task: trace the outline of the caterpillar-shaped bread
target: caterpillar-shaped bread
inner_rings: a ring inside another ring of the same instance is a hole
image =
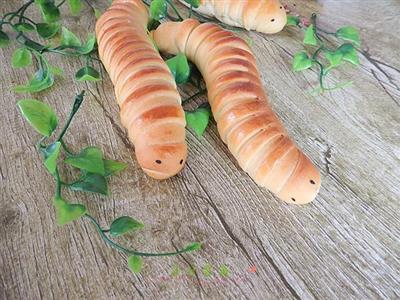
[[[284,7],[276,0],[200,0],[200,6],[195,10],[202,14],[215,17],[222,22],[237,27],[242,27],[248,30],[255,30],[264,33],[270,34],[280,32],[286,24],[286,12]],[[187,4],[184,0],[181,0],[182,3]]]
[[[268,104],[268,99],[263,89],[255,59],[247,43],[229,31],[224,30],[213,23],[201,23],[192,19],[188,19],[182,22],[167,22],[160,25],[152,34],[153,38],[160,50],[173,54],[183,53],[193,62],[197,65],[205,80],[208,92],[208,99],[211,106],[214,118],[217,123],[219,134],[241,166],[259,185],[266,187],[286,202],[301,204],[312,201],[318,192],[320,185],[320,174],[308,157],[300,151],[289,137],[283,126]]]
[[[99,19],[96,24],[96,32],[99,55],[114,85],[116,98],[120,108],[121,121],[134,145],[137,159],[143,170],[150,176],[157,179],[164,179],[174,175],[181,170],[187,157],[187,147],[185,141],[185,119],[184,112],[181,106],[181,100],[173,77],[167,66],[155,49],[153,43],[147,34],[148,12],[141,0],[115,0],[110,7]]]

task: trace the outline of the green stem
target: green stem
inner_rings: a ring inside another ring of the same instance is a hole
[[[190,5],[189,14],[189,16],[187,17],[191,18],[193,10],[193,5]]]
[[[59,172],[57,166],[55,170],[54,176],[56,183],[56,188],[55,197],[60,198],[61,198],[61,192],[62,182],[60,178]]]
[[[66,1],[67,0],[62,0],[57,6],[57,8],[61,7]]]
[[[116,249],[128,255],[144,256],[148,257],[167,256],[172,256],[177,255],[182,253],[191,252],[192,250],[183,249],[173,252],[156,253],[140,252],[128,249],[110,239],[105,233],[108,230],[104,230],[100,225],[95,218],[88,214],[85,214],[85,218],[86,216],[95,226],[98,232],[101,237],[107,244]]]
[[[58,141],[60,141],[61,145],[66,153],[67,153],[67,156],[73,156],[74,154],[73,152],[69,150],[69,149],[62,138]]]
[[[74,116],[78,110],[83,101],[83,99],[85,91],[83,91],[78,95],[76,96],[74,104],[68,119],[57,140],[57,141],[61,141],[66,132],[69,127]]]
[[[324,72],[324,67],[318,60],[314,59],[313,61],[319,65],[320,69],[319,80],[320,86],[322,90],[325,90],[323,82]]]
[[[170,0],[166,0],[166,1],[168,4],[173,10],[177,16],[179,20],[179,21],[183,21],[183,19],[181,15],[180,16],[179,12],[174,5]]]

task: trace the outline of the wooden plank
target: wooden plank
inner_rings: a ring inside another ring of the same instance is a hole
[[[105,299],[143,298],[150,299],[250,299],[301,298],[353,299],[378,298],[396,299],[400,297],[399,226],[400,130],[400,68],[397,49],[400,42],[397,18],[400,13],[400,5],[395,1],[302,1],[290,2],[288,6],[306,16],[315,11],[321,15],[320,22],[329,31],[347,23],[360,27],[362,36],[361,67],[344,66],[332,76],[329,83],[354,80],[352,87],[318,96],[309,95],[310,86],[316,83],[317,75],[314,71],[294,75],[290,65],[292,55],[303,48],[299,32],[290,29],[272,37],[254,33],[239,33],[252,38],[254,51],[273,107],[291,134],[322,172],[323,185],[317,200],[309,206],[300,207],[284,204],[259,187],[241,170],[219,137],[214,122],[200,139],[188,131],[189,161],[183,172],[174,178],[159,182],[145,176],[132,156],[133,150],[121,126],[111,84],[107,76],[97,85],[77,84],[72,77],[81,64],[72,59],[51,58],[51,63],[65,69],[65,78],[58,79],[52,90],[34,96],[54,106],[61,120],[65,120],[75,94],[86,88],[88,96],[67,137],[70,145],[99,145],[109,157],[129,162],[129,169],[113,179],[111,184],[112,196],[107,198],[77,193],[66,194],[71,201],[82,201],[105,225],[119,215],[132,215],[146,223],[146,229],[127,243],[147,251],[163,251],[184,245],[191,241],[204,241],[204,249],[198,253],[163,259],[146,259],[143,272],[139,275],[130,275],[124,256],[105,246],[89,223],[79,222],[60,228],[55,225],[50,199],[54,190],[33,146],[38,137],[20,116],[14,103],[23,96],[12,93],[11,87],[27,81],[32,70],[13,70],[9,63],[13,48],[1,50],[0,121],[1,128],[0,153],[1,198],[0,205],[0,299],[32,299],[45,298],[68,299],[88,298]],[[82,28],[93,31],[94,21],[88,9],[79,17],[68,17],[65,24],[83,38],[88,34]],[[196,269],[196,276],[176,277],[168,276],[175,265],[185,273],[190,265]],[[232,275],[223,280],[217,273],[221,264],[229,266]],[[200,268],[209,263],[215,268],[212,278],[204,276]],[[21,4],[7,1],[1,5],[0,15]],[[255,265],[256,273],[248,272]],[[193,93],[185,87],[184,92]]]

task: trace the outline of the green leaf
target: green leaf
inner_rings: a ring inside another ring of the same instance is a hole
[[[150,7],[150,17],[155,20],[157,20],[157,21],[165,17],[167,13],[167,1],[165,0],[152,0]]]
[[[230,273],[230,271],[227,265],[223,264],[225,265],[221,265],[219,269],[219,275],[223,277],[228,277]]]
[[[10,41],[10,40],[7,34],[4,32],[0,30],[0,48],[3,48],[9,45]]]
[[[187,82],[190,75],[190,69],[186,56],[181,53],[172,58],[167,60],[166,62],[170,70],[174,77],[177,84],[179,84]]]
[[[68,0],[69,5],[71,12],[72,15],[75,16],[80,12],[83,6],[80,0]]]
[[[57,223],[61,226],[78,219],[83,216],[86,212],[86,208],[84,205],[80,204],[70,204],[66,202],[63,198],[59,197],[55,197],[53,200],[53,204],[55,208],[56,212],[56,217]]]
[[[26,99],[24,100],[20,100],[17,104],[23,116],[36,131],[45,136],[49,137],[52,133],[56,127],[58,122],[57,118],[54,112],[49,105],[37,100],[33,99]]]
[[[352,44],[347,43],[342,45],[335,51],[341,53],[343,56],[343,60],[347,61],[355,65],[359,65],[360,63],[359,58],[357,52],[355,48]]]
[[[113,221],[110,227],[110,234],[115,237],[118,236],[128,233],[128,232],[135,231],[144,227],[144,224],[128,216],[123,216],[118,218]]]
[[[94,47],[95,49],[96,41],[96,37],[92,34],[90,35],[89,35],[88,39],[83,46],[78,49],[76,50],[78,50],[80,54],[88,54],[93,51]]]
[[[360,41],[359,30],[356,28],[352,26],[346,26],[341,28],[340,28],[337,30],[335,35],[339,38],[345,40],[353,42],[355,45],[360,46]]]
[[[142,258],[138,256],[134,255],[128,257],[128,263],[129,269],[135,274],[137,274],[141,272],[143,261],[142,263]]]
[[[79,47],[81,46],[81,42],[79,38],[73,33],[65,27],[62,27],[61,40],[61,46],[68,47]]]
[[[193,243],[184,248],[184,250],[188,252],[195,251],[201,249],[201,243],[196,242],[194,243]]]
[[[28,49],[24,48],[19,48],[15,50],[12,56],[12,67],[15,68],[22,68],[31,65],[32,61],[32,55],[30,51]]]
[[[67,186],[71,189],[76,191],[80,191],[97,193],[105,195],[109,194],[107,182],[104,176],[98,174],[87,172],[77,181]]]
[[[313,27],[312,23],[307,29],[304,36],[303,43],[306,44],[316,46],[318,45],[317,39],[315,35],[314,25]]]
[[[46,89],[50,87],[54,84],[54,77],[50,70],[46,67],[46,69],[39,69],[35,74],[31,80],[25,85],[21,85],[17,86],[14,88],[15,92],[20,93],[32,93],[39,92]]]
[[[58,76],[62,76],[64,73],[63,69],[61,67],[55,66],[50,66],[50,69],[53,74]]]
[[[44,151],[45,158],[45,162],[44,163],[48,171],[52,174],[54,174],[56,169],[57,163],[57,159],[60,152],[61,142],[58,142],[58,141],[48,146]]]
[[[42,13],[43,20],[47,23],[52,23],[58,21],[60,17],[60,12],[56,5],[54,0],[35,0],[35,2],[39,7]]]
[[[60,29],[60,24],[56,23],[38,23],[37,25],[36,23],[36,28],[37,32],[42,38],[47,39],[51,38],[57,34]]]
[[[333,51],[328,51],[323,54],[325,54],[325,58],[329,61],[330,64],[328,68],[331,69],[335,67],[336,67],[342,63],[343,55],[341,52]]]
[[[76,81],[96,81],[100,80],[100,75],[98,71],[93,68],[89,66],[86,66],[82,68],[75,74]]]
[[[184,0],[185,2],[192,6],[194,7],[192,8],[198,8],[200,5],[200,0]]]
[[[95,8],[94,7],[94,12],[96,20],[97,19],[99,19],[102,14],[103,13],[99,10]]]
[[[204,132],[208,125],[210,116],[211,113],[209,108],[199,108],[192,112],[185,112],[186,121],[189,128],[192,128],[199,137],[203,135]]]
[[[299,17],[290,15],[287,16],[287,21],[286,26],[299,26],[297,25],[301,22],[300,21]]]
[[[202,272],[205,277],[209,277],[211,276],[213,272],[212,269],[212,265],[208,263],[202,268]]]
[[[127,164],[126,163],[117,161],[104,159],[103,161],[104,163],[105,175],[103,176],[110,176],[125,169],[127,166]]]
[[[311,67],[313,63],[312,61],[305,52],[302,51],[297,53],[294,56],[292,64],[292,67],[294,71],[300,71],[305,70]]]
[[[28,32],[36,30],[34,29],[36,28],[32,25],[28,23],[18,23],[12,26],[18,31],[21,32]]]
[[[77,168],[93,173],[99,174],[104,176],[105,174],[103,159],[103,155],[100,149],[93,147],[88,147],[83,149],[80,153],[74,156],[69,157],[64,161],[68,164]]]

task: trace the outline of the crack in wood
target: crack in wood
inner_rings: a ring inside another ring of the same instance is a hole
[[[373,69],[370,69],[370,70],[372,74],[384,91],[397,105],[400,105],[400,104],[394,97],[387,89],[381,79],[380,80],[376,73]]]
[[[293,296],[293,297],[297,299],[301,299],[297,292],[294,288],[288,281],[281,271],[272,258],[268,253],[264,247],[262,242],[256,231],[253,229],[254,234],[258,242],[257,244],[254,240],[254,239],[246,230],[242,229],[242,230],[247,237],[253,242],[270,264],[278,275],[281,280],[286,287]]]
[[[249,261],[254,264],[254,263],[251,257],[246,249],[240,240],[233,232],[226,221],[221,212],[212,200],[210,196],[193,171],[187,163],[186,168],[191,172],[195,179],[198,184],[206,195],[207,195],[206,200],[208,204],[212,207],[217,216],[225,231],[228,235],[235,243],[241,250]]]
[[[134,150],[134,146],[133,145],[128,138],[124,130],[115,122],[114,118],[108,111],[100,100],[95,93],[94,93],[88,88],[89,93],[91,94],[96,102],[100,107],[103,111],[104,114],[110,122],[114,130],[124,144],[126,148],[130,150]],[[96,83],[96,87],[98,94],[100,94],[98,88],[97,84]]]

